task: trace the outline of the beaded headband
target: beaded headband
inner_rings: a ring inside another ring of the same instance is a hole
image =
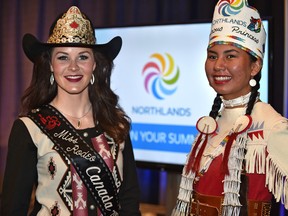
[[[265,45],[266,35],[264,27],[259,14],[257,10],[249,5],[247,0],[219,0],[216,6],[215,6],[210,35],[208,48],[209,48],[217,44],[228,44],[233,45],[251,54],[257,58],[263,59],[265,50]]]

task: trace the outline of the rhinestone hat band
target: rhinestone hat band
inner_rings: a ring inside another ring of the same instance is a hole
[[[47,42],[48,43],[53,44],[74,43],[78,43],[90,45],[95,45],[96,41],[90,21],[86,18],[76,6],[72,6],[67,12],[63,14],[62,18],[59,19],[54,27],[52,35],[51,34]]]

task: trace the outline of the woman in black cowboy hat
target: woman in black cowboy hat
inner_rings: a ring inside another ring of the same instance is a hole
[[[28,215],[30,198],[35,185],[35,199],[31,215],[140,215],[138,198],[139,192],[135,163],[129,134],[130,126],[130,120],[118,103],[118,96],[110,89],[110,78],[113,67],[113,60],[118,54],[121,48],[122,42],[121,37],[116,37],[106,44],[97,44],[92,23],[77,7],[72,6],[68,11],[60,16],[51,27],[48,43],[41,43],[32,34],[26,34],[23,38],[23,48],[26,55],[34,64],[32,80],[22,99],[22,108],[20,116],[14,123],[9,140],[9,147],[3,187],[2,208],[2,215]]]

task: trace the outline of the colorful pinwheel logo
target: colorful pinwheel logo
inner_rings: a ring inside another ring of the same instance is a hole
[[[224,15],[222,16],[226,16],[235,15],[239,13],[242,7],[243,9],[244,5],[244,1],[242,0],[223,0],[218,3],[218,13]]]
[[[145,77],[144,82],[145,89],[147,93],[153,93],[154,97],[160,100],[164,99],[167,96],[174,94],[177,89],[177,86],[175,86],[179,78],[180,72],[178,67],[175,67],[174,59],[167,52],[164,56],[158,53],[154,53],[150,57],[152,60],[146,64],[143,68],[142,73]]]

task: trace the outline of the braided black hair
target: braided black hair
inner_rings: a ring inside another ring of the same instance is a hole
[[[210,110],[209,116],[215,119],[216,119],[217,115],[218,116],[220,108],[221,108],[222,100],[220,96],[222,95],[218,94],[217,95],[214,100],[211,111]]]

